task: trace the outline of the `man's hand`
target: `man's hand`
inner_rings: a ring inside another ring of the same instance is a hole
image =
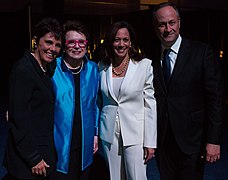
[[[212,163],[213,163],[220,159],[220,145],[211,144],[207,143],[206,146],[206,161]]]

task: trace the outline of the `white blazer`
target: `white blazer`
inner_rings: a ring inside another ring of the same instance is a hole
[[[127,146],[139,144],[143,144],[144,148],[145,147],[157,148],[157,122],[156,101],[154,96],[153,77],[153,70],[151,65],[152,61],[148,59],[144,59],[138,62],[130,60],[128,68],[121,86],[119,95],[118,99],[115,97],[113,89],[112,68],[112,64],[108,67],[100,64],[101,85],[101,89],[102,99],[103,103],[100,118],[100,130],[99,134],[101,139],[109,143],[113,144],[114,135],[114,131],[116,118],[119,118],[120,122],[121,133],[124,146]]]

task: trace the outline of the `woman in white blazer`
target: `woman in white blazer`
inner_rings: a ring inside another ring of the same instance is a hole
[[[146,180],[146,164],[154,155],[157,144],[157,127],[156,102],[154,97],[153,78],[151,60],[142,57],[142,54],[139,53],[134,30],[131,25],[126,22],[115,22],[106,37],[105,43],[105,57],[103,61],[99,63],[101,82],[102,108],[100,118],[100,130],[99,134],[102,142],[103,153],[109,169],[111,180]]]

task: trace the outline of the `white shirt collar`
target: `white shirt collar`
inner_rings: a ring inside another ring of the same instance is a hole
[[[176,41],[170,48],[171,50],[177,54],[179,50],[182,39],[183,38],[179,35]],[[163,45],[162,47],[162,51],[163,53],[164,49],[166,49]]]
[[[177,54],[179,50],[182,39],[183,38],[179,35],[176,41],[171,47],[172,51],[176,53]]]

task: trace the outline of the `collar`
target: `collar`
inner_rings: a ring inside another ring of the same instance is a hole
[[[71,72],[68,68],[64,62],[64,58],[62,55],[61,60],[61,67],[64,73],[66,71]],[[86,65],[88,61],[88,57],[86,55],[83,57],[84,65],[82,69],[83,70],[84,70]]]
[[[177,54],[179,50],[181,43],[182,39],[183,38],[179,35],[176,41],[175,42],[170,48],[173,52]],[[162,51],[162,52],[166,49],[168,48],[162,45],[162,49],[161,47]]]

